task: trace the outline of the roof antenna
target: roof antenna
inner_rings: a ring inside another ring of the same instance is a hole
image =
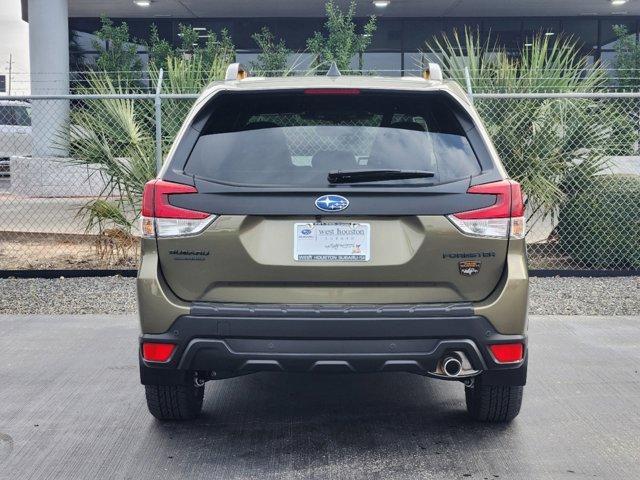
[[[341,76],[341,73],[338,68],[335,61],[333,61],[327,73],[326,72],[326,76],[333,77],[337,77]]]

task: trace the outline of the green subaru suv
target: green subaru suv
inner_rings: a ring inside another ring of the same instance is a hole
[[[151,414],[160,419],[190,419],[202,409],[205,382],[259,372],[349,373],[406,372],[463,383],[468,413],[478,421],[509,422],[520,412],[527,367],[527,309],[528,285],[521,186],[508,178],[473,105],[457,84],[443,80],[434,66],[430,78],[396,78],[329,76],[246,79],[237,64],[230,67],[229,79],[208,86],[190,111],[157,178],[145,185],[142,212],[142,257],[137,282],[141,334],[139,356],[141,380]]]

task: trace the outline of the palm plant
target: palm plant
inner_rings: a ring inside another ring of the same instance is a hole
[[[105,186],[100,195],[101,200],[113,201],[113,207],[126,214],[137,211],[138,201],[142,194],[144,183],[155,175],[153,121],[151,106],[132,99],[114,98],[89,99],[71,109],[70,146],[70,156],[73,163],[86,165],[97,169],[97,174],[103,177]],[[107,95],[120,95],[128,93],[127,89],[114,82],[108,75],[103,75],[99,72],[92,72],[87,77],[89,91]],[[88,204],[83,211],[89,214],[88,227],[94,226],[97,216],[107,211],[102,203],[95,211]],[[113,222],[122,227],[131,226],[126,222]],[[107,215],[115,220],[117,216]]]
[[[107,95],[121,95],[136,91],[103,72],[98,71],[87,74],[87,84],[81,93],[103,94],[106,98],[85,100],[81,103],[73,105],[70,114],[70,163],[89,166],[95,174],[101,176],[105,186],[96,199],[87,203],[79,213],[85,217],[87,231],[97,229],[101,234],[107,231],[109,244],[120,236],[113,234],[114,229],[129,234],[140,212],[140,205],[144,184],[156,176],[154,104],[148,100],[120,98],[108,98]],[[165,59],[163,92],[178,93],[197,93],[212,81],[222,79],[227,65],[227,55],[223,52],[218,58],[209,57],[205,59],[203,55],[179,56],[170,56]],[[188,99],[164,99],[162,103],[162,155],[166,154],[193,102]],[[150,69],[151,86],[155,88],[158,77],[158,68],[152,65]]]
[[[174,94],[189,94],[200,93],[210,82],[223,79],[228,65],[226,55],[222,55],[206,60],[200,55],[195,55],[188,58],[183,56],[173,56],[166,58],[162,87],[162,92]],[[182,124],[192,104],[192,100],[164,98],[161,106],[162,122],[162,141],[163,157],[167,153]],[[154,65],[150,65],[150,73],[153,88],[156,88],[159,75],[158,68]]]
[[[529,211],[529,231],[538,221],[548,218],[555,220],[560,206],[568,194],[585,184],[584,180],[606,168],[611,155],[624,153],[632,150],[635,135],[632,123],[615,102],[584,98],[562,98],[504,99],[488,98],[475,100],[475,105],[510,176],[521,183],[526,194]],[[589,65],[586,58],[580,55],[576,43],[570,38],[556,38],[540,35],[534,38],[517,59],[510,57],[504,48],[498,46],[489,39],[481,43],[477,33],[465,29],[463,37],[456,32],[450,37],[446,36],[435,38],[427,44],[428,52],[440,56],[444,75],[464,83],[467,69],[473,93],[498,93],[593,92],[604,90],[607,86],[606,72],[599,64]]]
[[[606,89],[608,81],[606,71],[597,63],[590,66],[587,58],[581,55],[578,43],[570,37],[552,37],[544,35],[537,35],[522,49],[516,57],[510,56],[505,49],[489,36],[483,43],[478,32],[466,28],[462,34],[454,30],[451,36],[445,35],[435,37],[426,44],[426,52],[440,56],[443,70],[447,77],[463,82],[465,78],[465,68],[469,71],[471,83],[474,93],[489,92],[504,93],[591,92]]]

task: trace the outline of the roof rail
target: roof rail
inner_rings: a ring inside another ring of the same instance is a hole
[[[231,81],[240,80],[244,79],[248,77],[248,71],[243,64],[239,63],[231,63],[227,68],[225,76],[225,81]]]
[[[439,81],[443,81],[443,77],[442,70],[439,64],[435,63],[428,63],[426,67],[423,72],[423,77],[427,80]]]

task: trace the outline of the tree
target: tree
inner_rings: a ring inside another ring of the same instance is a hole
[[[376,16],[371,16],[363,28],[363,33],[357,33],[354,18],[356,10],[356,1],[352,0],[347,11],[343,13],[340,7],[331,0],[325,5],[327,17],[325,28],[328,34],[326,38],[321,32],[316,32],[307,42],[308,51],[316,55],[314,66],[327,70],[332,62],[335,62],[340,71],[350,71],[351,60],[355,55],[363,53],[371,42],[372,36],[377,29]]]
[[[204,48],[196,50],[202,56],[202,60],[205,68],[209,69],[221,62],[227,64],[233,63],[236,57],[235,46],[227,30],[228,29],[222,29],[219,34],[211,31],[207,30],[207,39]]]
[[[277,42],[272,32],[265,25],[259,33],[255,33],[251,36],[261,50],[256,60],[251,62],[250,66],[253,71],[259,75],[266,76],[274,76],[283,75],[287,66],[288,57],[292,52],[286,45],[282,38]]]
[[[231,64],[235,58],[235,46],[226,29],[222,29],[219,34],[209,30],[203,33],[186,24],[179,24],[179,35],[181,42],[179,48],[174,48],[167,40],[160,38],[157,27],[152,24],[147,45],[150,56],[150,62],[156,70],[161,67],[167,69],[171,60],[175,66],[176,59],[194,60],[206,70],[215,69],[221,63]],[[207,37],[204,47],[200,41],[201,37]]]
[[[615,45],[616,56],[613,65],[617,73],[617,82],[619,86],[625,89],[630,89],[637,88],[640,83],[640,44],[636,39],[635,34],[629,33],[627,27],[623,25],[614,25],[613,28],[615,34],[618,39]]]
[[[172,45],[167,40],[160,38],[157,26],[153,23],[150,28],[149,39],[147,44],[149,55],[149,62],[158,68],[165,66],[168,58],[175,55],[175,51]]]
[[[104,46],[101,41],[95,40],[91,43],[98,54],[96,65],[98,69],[109,74],[109,77],[121,84],[129,86],[138,83],[140,78],[142,65],[139,57],[137,53],[137,46],[130,38],[128,25],[124,22],[117,26],[107,17],[101,16],[101,28],[94,33],[96,37],[104,42]]]
[[[194,30],[191,25],[187,25],[180,23],[179,26],[179,34],[178,34],[181,39],[181,44],[180,49],[183,54],[189,54],[194,53],[198,50],[199,46],[199,35],[198,31]]]

